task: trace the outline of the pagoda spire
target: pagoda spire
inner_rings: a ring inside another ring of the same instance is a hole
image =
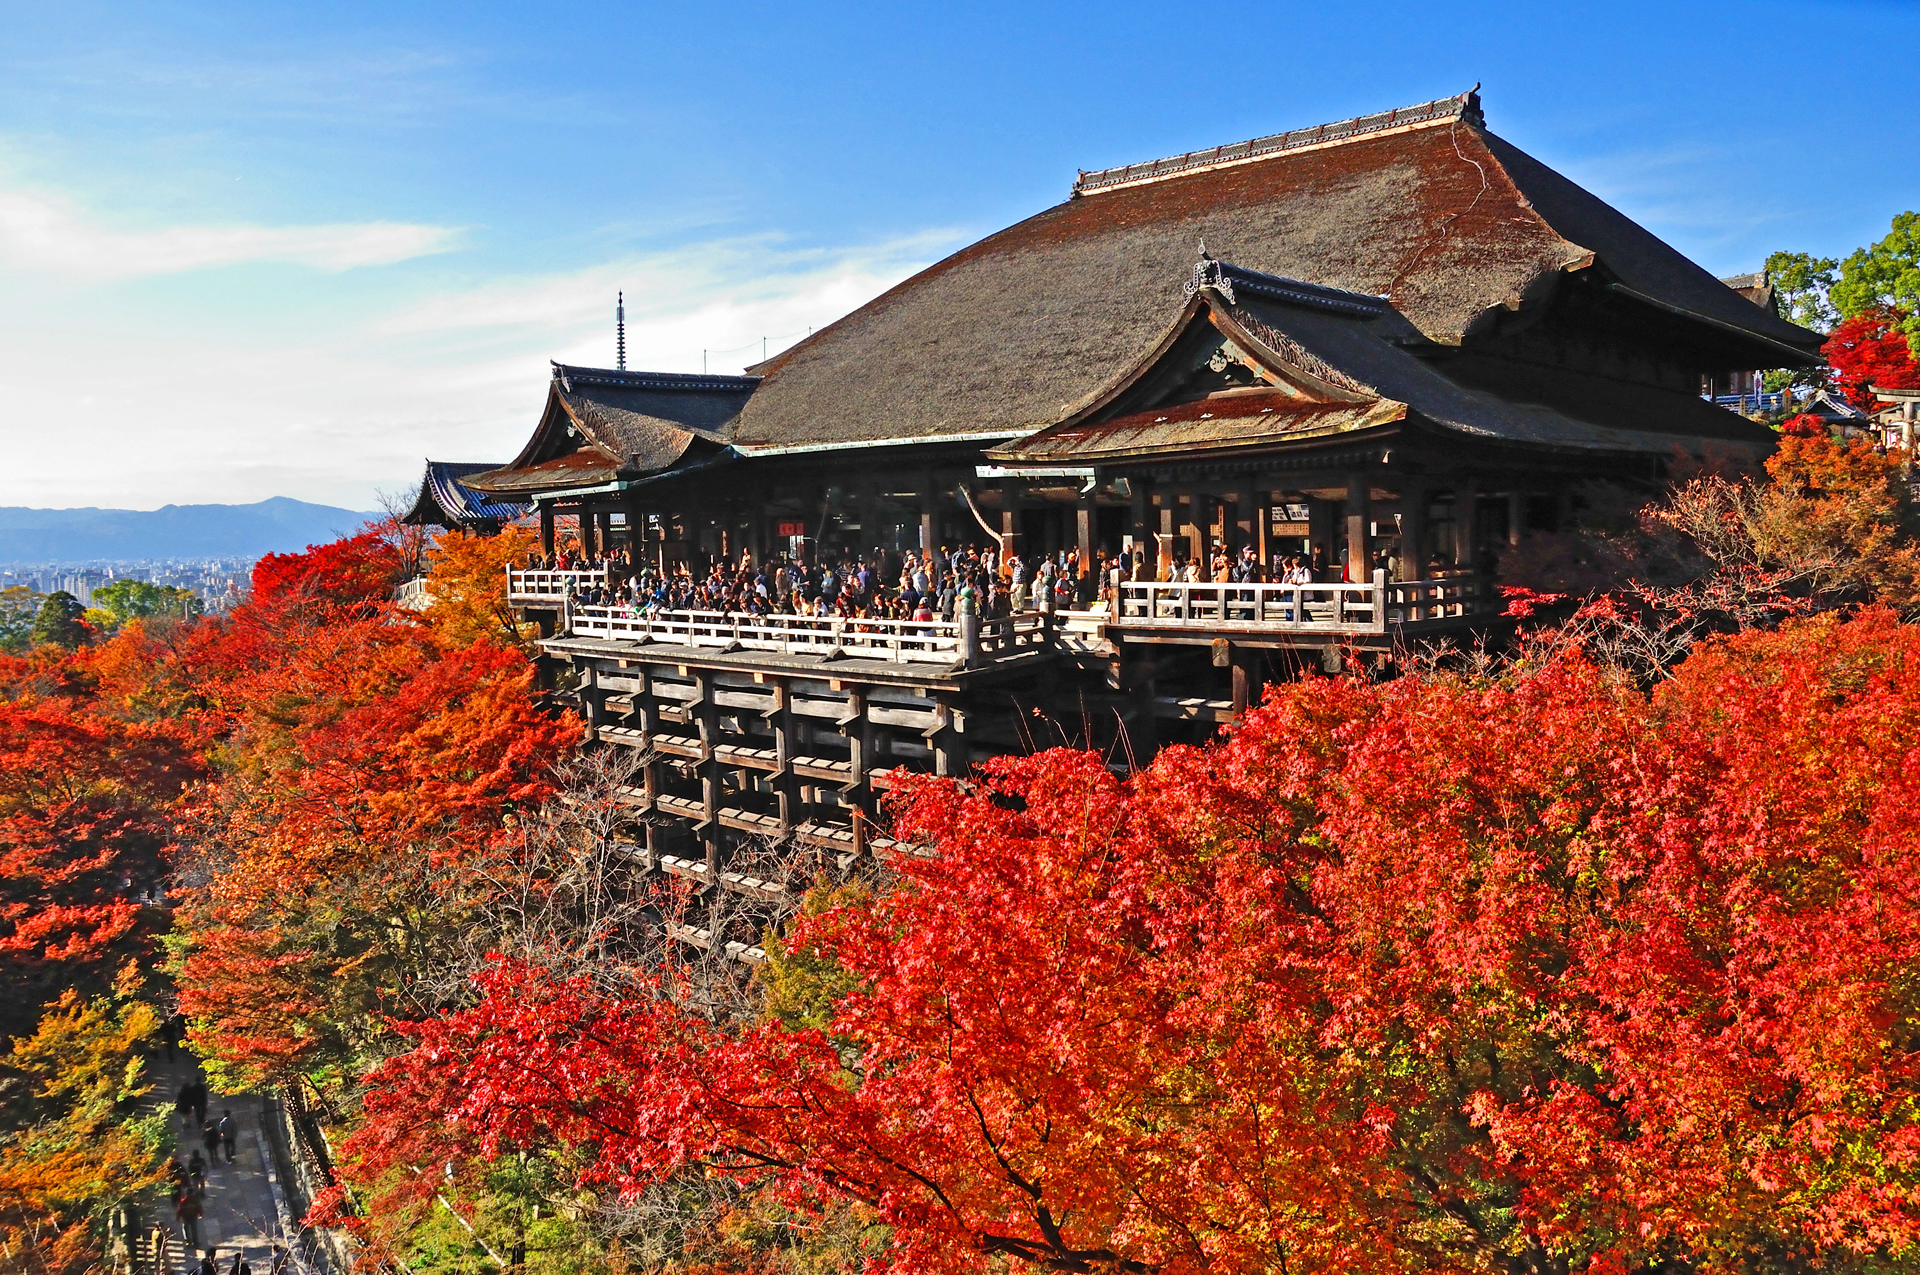
[[[626,370],[625,328],[624,317],[624,295],[622,291],[617,293],[616,318],[616,365],[618,370]]]

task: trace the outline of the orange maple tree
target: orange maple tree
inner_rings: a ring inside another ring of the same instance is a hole
[[[183,941],[177,973],[195,1038],[235,1084],[278,1080],[301,1068],[348,1067],[386,1031],[384,1015],[409,1013],[406,970],[459,915],[459,863],[499,835],[504,814],[549,794],[548,768],[578,737],[574,723],[541,710],[532,692],[533,667],[521,651],[481,639],[451,642],[389,601],[398,556],[370,531],[348,541],[261,560],[250,599],[232,617],[207,625],[187,660],[197,689],[222,723],[221,775],[184,813],[203,851],[205,880],[179,921]]]

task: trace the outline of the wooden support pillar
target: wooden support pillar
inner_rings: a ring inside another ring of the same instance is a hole
[[[781,682],[774,685],[775,706],[771,718],[776,756],[775,790],[782,836],[790,835],[799,820],[797,783],[792,767],[794,748],[793,717],[786,683]]]
[[[1259,578],[1266,581],[1274,578],[1271,537],[1272,517],[1272,494],[1269,488],[1256,478],[1252,480],[1253,499],[1252,506],[1253,525],[1252,530],[1252,540],[1258,560]]]
[[[848,690],[848,706],[842,723],[849,746],[851,769],[851,785],[848,796],[856,812],[864,811],[870,791],[869,772],[874,766],[875,758],[871,722],[868,718],[866,696],[859,688]]]
[[[930,587],[937,587],[941,565],[938,561],[936,537],[936,486],[930,473],[922,477],[920,486],[919,541],[921,559],[926,566]]]
[[[1162,495],[1162,502],[1159,508],[1159,531],[1156,537],[1156,579],[1163,581],[1171,579],[1174,564],[1173,543],[1175,538],[1173,502],[1175,498],[1171,491]]]
[[[963,713],[948,700],[942,699],[938,710],[942,721],[938,729],[931,733],[929,743],[934,754],[935,774],[942,777],[963,778],[967,772],[964,736],[961,731],[965,719]]]
[[[878,543],[876,535],[877,505],[874,483],[870,478],[863,478],[856,488],[855,505],[860,527],[859,538],[853,546],[856,557],[865,558]]]
[[[1309,558],[1316,550],[1323,555],[1323,565],[1330,571],[1337,570],[1343,555],[1337,542],[1342,530],[1334,526],[1334,503],[1323,499],[1309,499]]]
[[[623,502],[627,533],[627,545],[626,550],[630,567],[636,572],[644,563],[646,519],[639,495],[631,490],[626,494]]]
[[[1234,649],[1231,655],[1231,696],[1233,712],[1237,720],[1256,702],[1258,694],[1257,670],[1253,667],[1253,659],[1258,658],[1246,650]]]
[[[599,685],[597,667],[583,661],[580,666],[580,679],[578,694],[585,726],[584,741],[590,743],[598,739],[598,728],[605,723],[604,691]]]
[[[1205,524],[1209,516],[1209,497],[1199,491],[1192,491],[1187,494],[1184,529],[1188,543],[1189,562],[1198,564],[1200,569],[1198,574],[1205,575],[1207,566],[1207,534]]]
[[[717,882],[720,869],[720,830],[718,819],[722,780],[719,764],[713,755],[713,749],[719,741],[718,708],[715,698],[714,676],[710,671],[698,670],[694,674],[700,697],[697,702],[696,718],[703,756],[699,764],[703,810],[703,824],[700,834],[706,850],[706,859],[711,881]]]
[[[1348,581],[1361,584],[1372,578],[1369,549],[1370,497],[1369,476],[1362,472],[1351,472],[1347,477],[1345,548]]]
[[[1082,494],[1077,501],[1075,511],[1077,548],[1081,571],[1090,573],[1093,569],[1092,544],[1093,505],[1089,494]]]
[[[1457,564],[1470,570],[1477,569],[1480,541],[1480,532],[1477,508],[1478,500],[1478,487],[1476,479],[1470,476],[1462,479],[1457,490],[1457,522],[1462,542],[1462,548]]]
[[[1416,479],[1408,479],[1402,482],[1400,495],[1401,511],[1401,569],[1399,578],[1404,582],[1425,578],[1427,558],[1429,554],[1427,529],[1428,497],[1425,483]]]
[[[543,554],[551,557],[555,550],[555,527],[554,512],[551,505],[543,502],[539,508],[540,530],[540,538]]]
[[[653,739],[659,723],[658,706],[648,670],[643,665],[635,673],[636,686],[631,698],[641,734],[642,755],[650,759],[642,765],[641,780],[646,809],[645,840],[648,870],[657,870],[662,849],[662,837],[655,812],[655,803],[659,794],[659,761],[652,759]]]
[[[1129,535],[1133,550],[1142,554],[1148,561],[1152,561],[1152,529],[1149,523],[1149,494],[1144,480],[1135,478],[1131,483]]]
[[[1019,532],[1020,488],[1014,481],[1002,480],[1000,486],[1002,502],[1000,548],[1002,570],[1008,570],[1007,564],[1010,558],[1019,554]]]
[[[590,559],[596,556],[595,525],[595,516],[583,507],[579,512],[577,518],[579,532],[580,556],[584,559]]]
[[[1524,530],[1526,493],[1516,488],[1508,493],[1508,516],[1507,539],[1509,546],[1518,546]]]

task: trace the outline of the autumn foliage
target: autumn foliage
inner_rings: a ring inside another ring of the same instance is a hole
[[[1840,321],[1822,349],[1833,371],[1835,381],[1853,406],[1868,412],[1883,406],[1873,395],[1870,387],[1920,389],[1920,365],[1916,363],[1903,328],[1904,316],[1893,310],[1871,310]]]
[[[485,978],[481,1004],[414,1027],[415,1050],[381,1069],[355,1149],[365,1169],[545,1143],[585,1148],[584,1182],[627,1192],[692,1166],[778,1187],[790,1200],[860,1199],[895,1229],[890,1263],[902,1271],[984,1271],[998,1255],[1060,1268],[1150,1271],[1779,1269],[1909,1253],[1920,1221],[1913,970],[1920,959],[1920,792],[1909,759],[1920,736],[1920,635],[1875,612],[1848,623],[1825,617],[1708,648],[1650,698],[1571,658],[1496,682],[1315,680],[1281,688],[1228,737],[1207,749],[1171,748],[1134,778],[1117,779],[1090,755],[1061,751],[995,763],[976,790],[928,780],[904,798],[899,827],[938,852],[899,863],[897,888],[847,899],[799,923],[784,942],[785,1009],[744,1032],[722,1031],[652,995],[613,1000],[504,962]],[[791,988],[795,969],[812,971],[813,1005]]]

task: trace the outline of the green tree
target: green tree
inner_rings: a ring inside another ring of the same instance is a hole
[[[1783,317],[1799,325],[1821,333],[1829,332],[1839,320],[1828,294],[1835,282],[1838,261],[1800,252],[1776,251],[1767,257],[1764,269]],[[1776,369],[1765,374],[1765,387],[1771,392],[1791,386],[1819,387],[1827,383],[1828,377],[1826,368]]]
[[[115,632],[129,621],[161,615],[185,617],[193,613],[197,600],[190,590],[123,577],[93,593],[93,605],[85,617],[99,629]]]
[[[1780,251],[1769,254],[1765,263],[1765,276],[1772,287],[1783,317],[1801,326],[1820,332],[1828,332],[1839,319],[1829,297],[1829,291],[1834,285],[1839,262],[1831,258],[1818,258],[1806,253]]]
[[[31,626],[30,639],[34,645],[55,645],[72,649],[84,642],[86,631],[81,621],[86,609],[73,595],[63,590],[57,590],[45,597]]]
[[[1893,217],[1890,233],[1876,244],[1855,251],[1840,264],[1840,276],[1830,289],[1831,302],[1843,319],[1878,310],[1894,311],[1900,313],[1900,330],[1906,335],[1910,348],[1920,357],[1920,214],[1909,210]]]
[[[0,591],[0,652],[15,654],[23,653],[30,646],[33,621],[41,605],[40,595],[27,585],[15,585]]]

